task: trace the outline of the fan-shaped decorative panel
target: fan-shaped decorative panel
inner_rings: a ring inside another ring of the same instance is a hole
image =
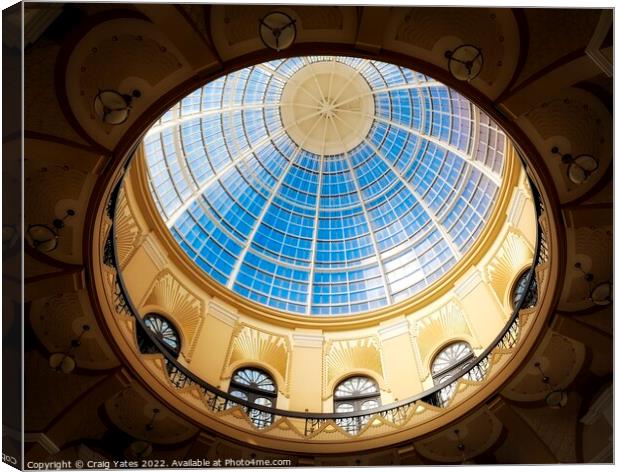
[[[430,357],[446,341],[459,338],[472,339],[473,335],[466,318],[465,314],[457,303],[451,302],[417,322],[415,328],[414,349],[418,350],[421,360],[424,366],[428,366]],[[424,367],[423,371],[427,372],[428,368]]]
[[[285,385],[278,384],[283,392],[288,393],[288,376],[289,360],[291,349],[288,339],[282,336],[262,331],[252,327],[240,323],[235,330],[230,346],[230,350],[228,358],[227,367],[235,366],[243,362],[257,362],[268,365],[278,373],[284,381]]]
[[[123,187],[119,192],[118,196],[115,216],[114,220],[115,230],[115,235],[118,263],[122,269],[139,246],[139,242],[143,233],[136,220],[128,203],[127,196]]]
[[[507,299],[507,293],[516,277],[527,265],[532,263],[533,251],[529,244],[522,236],[511,232],[506,237],[502,245],[486,268],[487,274],[491,286],[499,299],[503,304]]]
[[[170,272],[163,271],[154,282],[144,301],[141,305],[141,311],[148,309],[149,311],[158,310],[175,321],[184,339],[182,343],[182,353],[187,359],[191,358],[203,321],[204,303],[175,278]]]
[[[336,379],[345,374],[361,370],[369,370],[375,372],[382,379],[384,375],[379,340],[375,337],[368,337],[366,338],[328,341],[325,347],[325,353],[323,365],[324,371],[324,392],[326,396],[331,394],[328,390],[328,386]]]

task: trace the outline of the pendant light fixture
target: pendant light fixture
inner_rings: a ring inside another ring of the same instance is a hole
[[[568,153],[562,154],[557,146],[554,146],[551,150],[552,154],[560,155],[562,163],[567,164],[567,175],[570,181],[578,185],[585,183],[594,172],[598,170],[599,166],[599,161],[591,155],[587,154],[582,154],[575,156]]]
[[[58,245],[58,241],[60,236],[59,231],[65,227],[65,220],[70,217],[74,216],[76,213],[73,209],[68,209],[62,218],[57,218],[53,220],[51,225],[41,224],[37,224],[29,225],[26,231],[26,238],[30,245],[39,251],[47,253],[56,249]]]
[[[155,428],[155,420],[160,411],[158,408],[152,408],[152,416],[150,422],[145,425],[144,440],[136,440],[130,444],[128,452],[130,457],[136,459],[143,459],[149,457],[153,451],[153,447],[151,442],[147,440],[149,435]]]
[[[90,326],[86,324],[82,326],[82,330],[78,337],[70,341],[69,347],[65,352],[51,353],[49,360],[49,364],[52,369],[60,373],[69,374],[75,369],[76,365],[75,359],[72,354],[81,344],[81,339],[84,334],[90,330]]]
[[[119,125],[125,123],[129,117],[133,100],[142,96],[140,90],[133,90],[131,94],[122,94],[114,90],[100,90],[95,97],[93,106],[96,116],[104,123],[110,125]]]
[[[476,46],[469,44],[464,44],[452,50],[446,51],[444,55],[448,60],[448,69],[455,78],[461,81],[471,81],[480,75],[484,62],[484,57],[481,49]]]
[[[296,38],[297,31],[296,28],[296,20],[284,12],[279,11],[275,11],[267,14],[259,20],[259,36],[266,47],[278,51],[286,49],[292,45]]]
[[[553,387],[550,382],[551,381],[550,377],[546,375],[542,369],[540,362],[536,362],[534,365],[539,371],[541,375],[541,380],[546,386],[549,391],[545,397],[545,401],[548,406],[553,409],[558,409],[564,407],[567,403],[568,399],[568,395],[565,390]]]
[[[589,272],[585,272],[580,262],[576,262],[573,266],[583,274],[583,279],[588,283],[588,295],[586,300],[591,301],[596,305],[603,306],[611,304],[613,300],[613,285],[611,281],[604,281],[594,285],[594,274]]]

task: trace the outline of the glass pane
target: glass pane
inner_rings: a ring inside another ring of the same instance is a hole
[[[272,379],[263,372],[253,369],[242,369],[244,370],[237,371],[233,377],[233,381],[245,385],[271,392],[276,390],[275,384]]]
[[[453,267],[472,246],[487,223],[497,198],[504,170],[505,136],[496,123],[456,91],[416,71],[375,60],[335,56],[294,57],[253,65],[221,77],[196,90],[175,105],[147,133],[143,143],[150,191],[160,214],[183,251],[210,277],[250,300],[287,312],[311,316],[336,316],[356,314],[380,308],[415,295],[436,282]],[[303,139],[289,126],[284,126],[288,96],[294,112],[311,115]],[[299,86],[308,73],[322,83],[333,83],[337,92],[330,98],[310,80],[305,88]],[[339,133],[335,123],[363,123]],[[315,123],[319,134],[312,136],[310,123]],[[365,93],[354,94],[358,83]],[[298,96],[290,90],[306,90]]]
[[[365,377],[354,377],[344,381],[336,387],[335,396],[338,397],[353,397],[378,392],[378,388],[376,384],[372,379]]]
[[[144,317],[144,323],[156,336],[163,344],[169,347],[172,352],[178,353],[180,349],[180,339],[178,333],[166,319],[159,315],[153,314],[149,314]]]
[[[522,309],[534,307],[537,302],[537,285],[535,277],[534,275],[530,287],[526,295],[527,285],[527,279],[530,271],[525,271],[519,278],[514,288],[512,299],[512,304],[513,308],[517,306],[518,303],[524,296],[525,298],[521,307]]]
[[[262,406],[271,407],[272,405],[272,401],[269,399],[263,397],[259,397],[253,402],[255,403]]]
[[[335,413],[346,413],[354,411],[354,407],[352,404],[346,403],[341,403],[336,405]]]
[[[360,408],[363,411],[372,409],[377,408],[380,406],[379,402],[376,400],[369,400],[364,402],[363,402]]]
[[[461,361],[472,355],[473,352],[468,343],[462,342],[458,342],[449,345],[437,355],[432,365],[432,373],[434,374],[445,371],[447,369],[456,365]]]
[[[230,392],[231,395],[246,401],[248,400],[247,394],[241,391],[237,390],[234,390]]]

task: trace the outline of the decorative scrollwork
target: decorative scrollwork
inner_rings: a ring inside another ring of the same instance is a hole
[[[113,188],[110,194],[110,198],[107,204],[106,209],[106,213],[108,217],[112,220],[114,220],[115,211],[116,209],[116,205],[121,186],[122,181]]]
[[[107,237],[104,244],[103,255],[103,263],[109,267],[116,268],[116,263],[114,247],[113,230],[113,225],[110,229]]]

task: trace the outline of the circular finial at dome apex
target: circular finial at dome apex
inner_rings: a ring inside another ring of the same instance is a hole
[[[287,82],[283,90],[281,104],[281,114],[283,125],[294,142],[307,151],[320,155],[330,155],[341,154],[354,148],[362,142],[367,135],[373,123],[374,107],[374,100],[370,86],[358,70],[346,64],[334,61],[324,61],[316,63],[309,63],[297,71]]]

